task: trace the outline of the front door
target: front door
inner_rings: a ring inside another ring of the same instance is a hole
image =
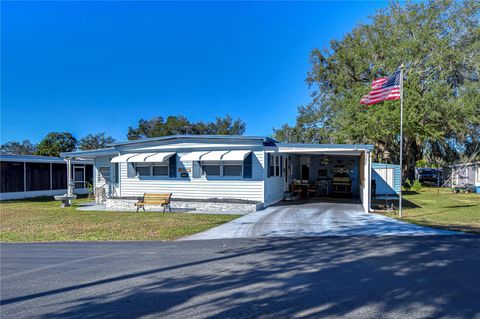
[[[309,173],[309,166],[304,164],[304,165],[301,166],[301,178],[302,182],[306,180],[308,184],[310,174]]]
[[[74,166],[74,175],[75,189],[85,188],[85,167],[83,166]]]

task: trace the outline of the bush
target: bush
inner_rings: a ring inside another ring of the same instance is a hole
[[[422,186],[419,180],[417,179],[416,179],[411,187],[411,191],[412,190],[416,192],[420,191],[422,188]]]
[[[410,191],[412,187],[412,185],[411,181],[407,178],[404,183],[403,186],[403,190],[406,191]]]
[[[407,178],[404,183],[403,188],[404,191],[413,191],[417,192],[421,190],[422,188],[422,186],[419,180],[417,178],[412,184],[411,180],[410,180]]]

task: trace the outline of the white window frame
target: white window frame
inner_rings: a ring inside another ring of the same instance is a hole
[[[277,155],[271,154],[270,161],[270,167],[268,168],[270,171],[272,166],[273,168],[273,169],[270,175],[270,177],[281,177],[282,175],[282,173],[280,167],[281,167],[280,162],[281,161],[283,160],[283,156],[281,155]]]
[[[477,165],[476,168],[476,182],[480,182],[480,165]]]

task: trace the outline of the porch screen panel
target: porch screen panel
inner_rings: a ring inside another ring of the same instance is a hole
[[[0,174],[1,180],[1,193],[12,192],[24,192],[24,162],[1,162],[1,170]]]
[[[50,190],[50,163],[26,163],[26,190],[31,191]]]
[[[85,167],[85,182],[90,184],[93,185],[93,165],[89,164],[86,164]]]
[[[65,164],[52,164],[52,189],[67,189],[67,165]]]

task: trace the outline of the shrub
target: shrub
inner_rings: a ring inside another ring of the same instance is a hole
[[[411,190],[412,186],[412,185],[411,181],[407,178],[404,183],[403,185],[403,189],[406,191],[407,191]]]
[[[416,179],[411,187],[411,191],[412,190],[416,192],[420,191],[422,188],[422,186],[419,180],[417,179]]]

